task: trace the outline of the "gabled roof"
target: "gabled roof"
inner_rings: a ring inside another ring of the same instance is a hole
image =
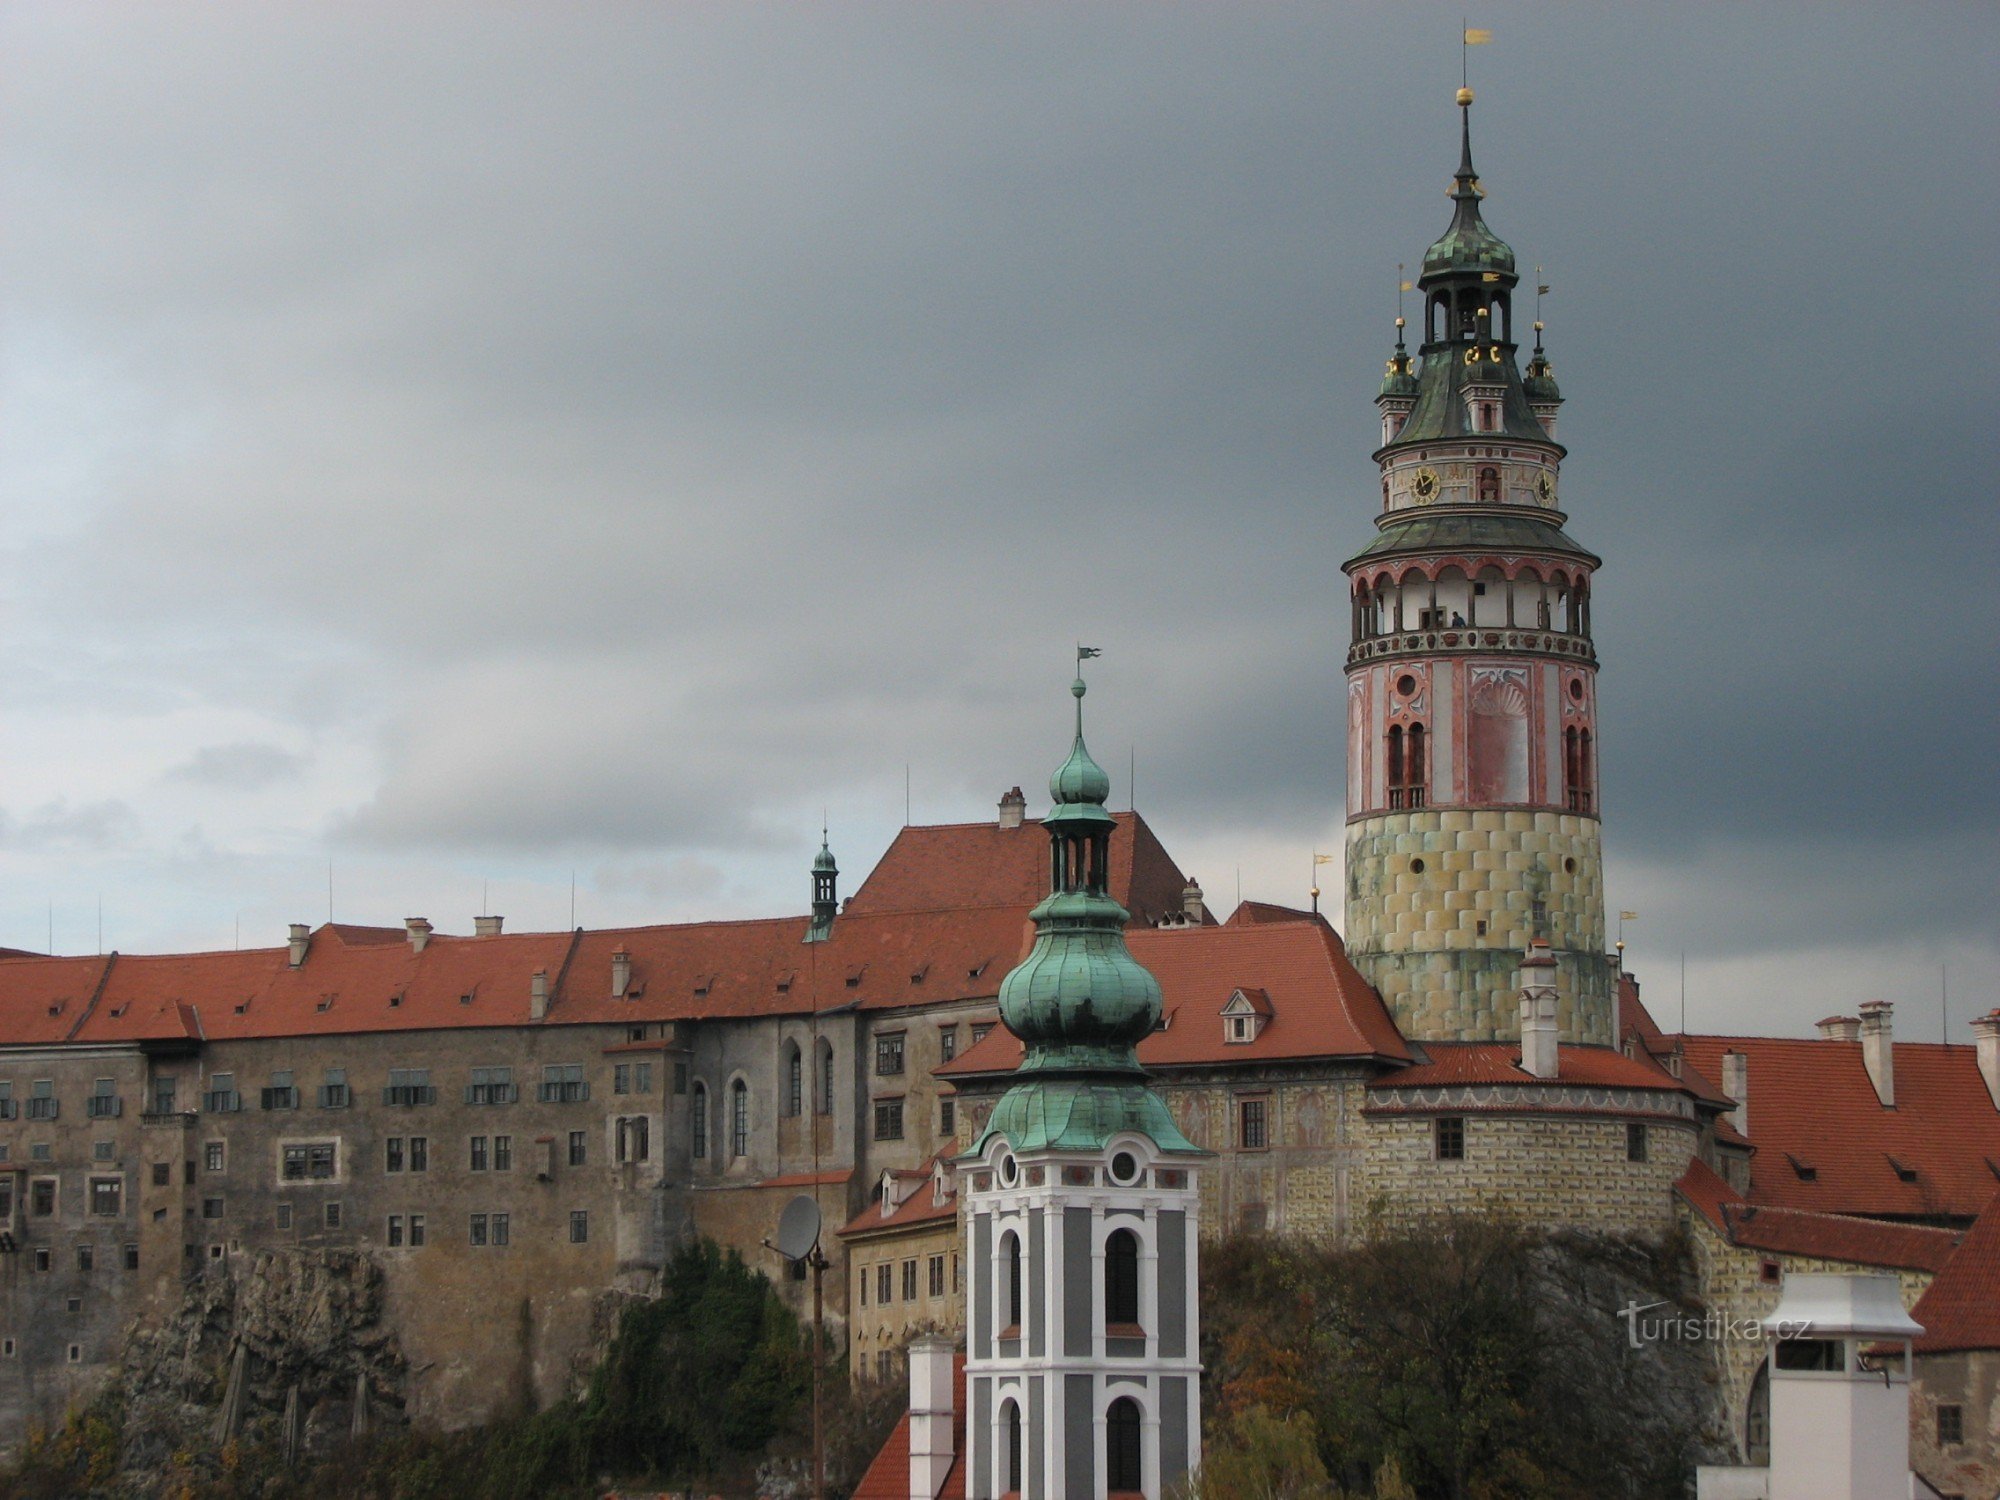
[[[1912,1317],[1925,1328],[1925,1335],[1914,1343],[1919,1354],[1977,1350],[2000,1350],[2000,1194],[1996,1194],[1964,1237],[1955,1252],[1912,1310]]]
[[[1039,821],[1030,819],[1011,829],[993,822],[903,828],[843,909],[846,917],[984,906],[1031,908],[1049,892],[1049,840]],[[1131,915],[1134,926],[1150,926],[1166,913],[1181,911],[1186,881],[1142,817],[1134,812],[1117,813],[1111,845],[1109,892]]]
[[[1520,1065],[1520,1048],[1517,1042],[1423,1042],[1422,1057],[1408,1067],[1388,1071],[1369,1081],[1370,1089],[1489,1084],[1610,1087],[1686,1092],[1685,1085],[1649,1058],[1634,1058],[1610,1047],[1564,1044],[1558,1048],[1558,1076],[1544,1080],[1528,1073]]]
[[[1405,1060],[1411,1055],[1378,997],[1347,958],[1339,936],[1321,921],[1296,922],[1127,932],[1131,954],[1161,983],[1166,1027],[1143,1038],[1136,1049],[1141,1063],[1151,1068],[1331,1057]],[[943,1078],[1013,1072],[1023,1055],[1020,1041],[998,1026],[979,1043],[936,1071]],[[1214,1018],[1236,990],[1265,990],[1273,1012],[1252,1042],[1228,1044]]]
[[[910,1416],[907,1409],[852,1493],[852,1500],[910,1500]],[[966,1392],[963,1354],[953,1358],[953,1460],[936,1500],[963,1500],[966,1494],[965,1449]]]
[[[1971,1221],[2000,1187],[2000,1115],[1984,1085],[1973,1046],[1895,1042],[1895,1107],[1883,1107],[1869,1079],[1859,1041],[1690,1035],[1681,1039],[1690,1063],[1708,1077],[1720,1077],[1723,1052],[1740,1051],[1747,1059],[1747,1135],[1756,1148],[1747,1197],[1754,1203],[1838,1214]],[[1891,1160],[1915,1174],[1906,1182]]]
[[[1885,1268],[1939,1271],[1952,1259],[1961,1237],[1957,1232],[1933,1227],[1894,1223],[1861,1217],[1762,1207],[1748,1203],[1704,1163],[1695,1158],[1675,1186],[1678,1193],[1728,1242],[1746,1249]]]
[[[957,1212],[956,1188],[948,1188],[940,1200],[933,1183],[936,1164],[941,1156],[949,1156],[954,1148],[936,1154],[917,1172],[903,1175],[920,1176],[927,1180],[913,1188],[900,1204],[895,1205],[885,1216],[879,1201],[869,1203],[836,1233],[842,1238],[899,1230],[955,1219]]]
[[[1267,1018],[1274,1014],[1268,991],[1261,987],[1244,986],[1234,990],[1220,1010],[1222,1014],[1253,1013]]]

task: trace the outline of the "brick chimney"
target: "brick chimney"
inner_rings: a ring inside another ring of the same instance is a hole
[[[549,978],[546,970],[536,970],[531,979],[530,1018],[538,1021],[544,1019],[547,1013],[549,1002]]]
[[[954,1345],[948,1340],[934,1335],[916,1338],[906,1347],[910,1380],[909,1500],[936,1500],[954,1463]]]
[[[1559,1070],[1556,963],[1546,939],[1535,938],[1519,966],[1518,975],[1521,1027],[1521,1067],[1533,1077],[1549,1079],[1557,1077]]]
[[[1736,1106],[1728,1112],[1729,1121],[1739,1133],[1748,1136],[1747,1088],[1748,1059],[1745,1053],[1732,1049],[1724,1052],[1721,1061],[1721,1090]]]
[[[405,919],[406,936],[413,953],[422,953],[430,940],[433,930],[432,924],[424,917],[410,917]]]
[[[504,917],[496,915],[474,917],[475,937],[493,937],[501,935],[504,921]]]
[[[625,999],[629,988],[631,977],[631,958],[629,952],[621,946],[611,957],[611,994],[613,999]]]
[[[1996,1108],[2000,1108],[2000,1007],[1975,1019],[1971,1023],[1975,1033],[1978,1067]]]
[[[1188,924],[1195,926],[1202,926],[1205,916],[1205,899],[1203,891],[1194,877],[1190,876],[1183,890],[1183,912]]]
[[[1859,1017],[1829,1016],[1816,1023],[1822,1039],[1832,1041],[1852,1042],[1859,1039],[1861,1024]]]
[[[1885,1001],[1870,1001],[1860,1007],[1859,1032],[1865,1066],[1881,1104],[1885,1107],[1895,1107],[1895,1095],[1892,1018],[1893,1005]]]
[[[310,939],[310,928],[308,924],[292,922],[289,926],[288,948],[289,966],[294,969],[301,967],[305,959]]]
[[[1020,786],[1015,786],[1002,796],[998,805],[998,826],[1002,829],[1017,829],[1024,825],[1026,807],[1026,800]]]

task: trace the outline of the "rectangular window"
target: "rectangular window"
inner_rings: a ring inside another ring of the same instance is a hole
[[[1261,1099],[1247,1099],[1239,1102],[1240,1131],[1239,1144],[1243,1150],[1265,1150],[1268,1145],[1268,1101]]]
[[[293,1082],[294,1076],[291,1070],[275,1070],[272,1075],[270,1085],[263,1089],[261,1096],[261,1107],[265,1110],[296,1110],[299,1106],[298,1092]]]
[[[903,1261],[901,1278],[903,1299],[906,1303],[915,1301],[918,1294],[918,1262],[914,1258]]]
[[[87,1273],[94,1270],[94,1246],[89,1244],[79,1244],[76,1248],[77,1271]]]
[[[858,1278],[859,1288],[859,1306],[866,1307],[869,1303],[869,1287],[871,1279],[868,1268],[864,1267],[859,1270]]]
[[[385,1172],[390,1173],[402,1173],[405,1169],[405,1143],[403,1137],[390,1137],[385,1139]]]
[[[633,1063],[633,1093],[638,1094],[650,1094],[653,1090],[653,1075],[654,1065],[650,1062]]]
[[[469,1216],[469,1242],[472,1246],[480,1247],[488,1245],[488,1215],[481,1213],[474,1213]]]
[[[18,1107],[13,1095],[13,1085],[11,1081],[0,1080],[0,1120],[11,1120],[17,1117]]]
[[[1465,1160],[1465,1120],[1461,1117],[1440,1117],[1434,1123],[1435,1156],[1439,1160]]]
[[[14,1207],[14,1183],[12,1177],[0,1178],[0,1221],[12,1220]]]
[[[30,1182],[29,1199],[30,1214],[35,1217],[51,1217],[56,1213],[57,1193],[57,1180],[52,1178],[39,1178]]]
[[[91,1213],[96,1216],[115,1217],[122,1211],[123,1178],[114,1177],[90,1178],[89,1193]]]
[[[490,1228],[491,1244],[496,1247],[504,1247],[510,1245],[510,1216],[505,1213],[495,1213],[490,1216]]]
[[[1963,1408],[1957,1404],[1940,1404],[1936,1409],[1937,1446],[1946,1447],[1961,1445],[1964,1441]]]
[[[54,1094],[53,1080],[34,1080],[31,1085],[28,1116],[32,1120],[53,1120],[59,1117],[59,1103]]]
[[[688,1089],[689,1079],[689,1072],[687,1064],[683,1062],[676,1062],[674,1066],[674,1094],[679,1095],[685,1095]]]
[[[52,1261],[50,1248],[45,1247],[37,1247],[34,1252],[34,1267],[37,1272],[48,1272],[51,1268]]]
[[[648,1161],[650,1148],[650,1120],[645,1116],[619,1118],[616,1127],[616,1145],[617,1159],[620,1163]]]
[[[945,1257],[940,1254],[930,1256],[928,1263],[928,1279],[929,1295],[934,1298],[945,1296]]]
[[[409,1243],[411,1247],[422,1247],[426,1242],[426,1223],[425,1216],[421,1214],[410,1214],[409,1219]]]
[[[99,1078],[94,1080],[91,1094],[87,1098],[87,1115],[92,1118],[114,1118],[122,1115],[122,1101],[117,1097],[115,1080],[111,1078]]]
[[[30,1159],[39,1162],[47,1162],[52,1160],[52,1145],[45,1142],[31,1143],[30,1150]]]
[[[281,1175],[284,1181],[330,1180],[337,1175],[337,1143],[328,1141],[287,1144],[282,1148]]]
[[[588,1100],[588,1085],[584,1080],[582,1064],[545,1065],[539,1092],[540,1101],[546,1103],[576,1103]]]
[[[940,1100],[940,1118],[939,1127],[940,1135],[948,1138],[954,1136],[956,1131],[955,1118],[955,1101],[950,1099]]]
[[[948,1063],[956,1057],[958,1034],[956,1023],[939,1027],[939,1047],[941,1060]]]
[[[879,1305],[887,1306],[893,1302],[893,1266],[885,1261],[877,1267],[877,1299]]]
[[[338,1229],[342,1227],[343,1221],[343,1213],[342,1204],[337,1201],[329,1201],[323,1205],[323,1224],[326,1229]]]
[[[386,1242],[389,1247],[401,1247],[404,1242],[404,1221],[402,1215],[388,1215],[386,1223]]]
[[[518,1090],[512,1078],[512,1067],[474,1067],[470,1073],[471,1080],[465,1091],[466,1103],[478,1105],[498,1105],[514,1103],[518,1098]]]
[[[976,1022],[971,1025],[970,1030],[971,1041],[975,1046],[992,1031],[995,1023],[991,1022]]]
[[[494,1135],[493,1140],[493,1170],[497,1172],[510,1171],[512,1166],[512,1135]]]
[[[572,1210],[569,1217],[569,1241],[574,1244],[587,1243],[589,1235],[589,1218],[587,1210]]]
[[[153,1079],[152,1090],[152,1111],[159,1114],[169,1114],[177,1112],[177,1079],[171,1075],[158,1075]]]
[[[319,1091],[319,1103],[322,1108],[348,1108],[353,1101],[344,1068],[327,1068],[323,1075],[323,1081]]]
[[[568,1133],[567,1142],[567,1164],[572,1167],[580,1167],[586,1164],[587,1132],[580,1130],[575,1130]]]
[[[126,1270],[139,1270],[139,1246],[135,1243],[123,1246],[123,1263]]]
[[[99,1161],[111,1161],[115,1156],[114,1142],[108,1141],[93,1142],[93,1159]]]
[[[898,1076],[904,1072],[905,1035],[901,1032],[877,1036],[875,1050],[875,1070],[878,1076]]]
[[[218,1113],[238,1112],[241,1108],[241,1098],[235,1086],[233,1073],[216,1073],[211,1076],[209,1089],[203,1095],[202,1107],[205,1112]]]
[[[276,1209],[276,1227],[282,1231],[290,1230],[293,1226],[293,1205],[289,1203],[280,1203]]]
[[[894,1141],[903,1139],[903,1101],[898,1098],[877,1100],[874,1107],[874,1139],[878,1141]]]
[[[435,1090],[430,1081],[429,1068],[392,1068],[389,1072],[389,1082],[384,1091],[383,1101],[386,1105],[403,1106],[429,1105],[435,1101]]]
[[[223,1172],[226,1167],[226,1143],[219,1141],[211,1141],[204,1144],[203,1169],[211,1173]]]
[[[486,1172],[489,1167],[489,1144],[487,1136],[472,1136],[469,1141],[469,1170],[476,1172]]]
[[[207,1196],[202,1200],[202,1217],[207,1220],[219,1220],[225,1216],[225,1200],[219,1196]]]
[[[1626,1160],[1633,1163],[1643,1163],[1647,1161],[1648,1144],[1647,1135],[1647,1126],[1643,1123],[1633,1122],[1626,1125]]]
[[[409,1170],[414,1173],[428,1171],[428,1138],[421,1136],[411,1136],[408,1140]]]

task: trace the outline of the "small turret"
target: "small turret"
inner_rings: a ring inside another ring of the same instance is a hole
[[[822,847],[812,861],[812,915],[805,942],[825,941],[829,936],[838,910],[837,885],[838,869],[823,826]]]
[[[1395,350],[1387,362],[1385,377],[1376,403],[1383,414],[1382,441],[1384,445],[1391,443],[1400,432],[1419,394],[1419,385],[1410,356],[1404,343],[1405,318],[1399,314],[1394,322],[1397,332]]]
[[[1532,410],[1547,435],[1553,439],[1556,429],[1557,411],[1563,400],[1553,372],[1553,367],[1546,354],[1542,342],[1544,323],[1538,318],[1533,324],[1536,340],[1532,358],[1524,373],[1523,390]]]

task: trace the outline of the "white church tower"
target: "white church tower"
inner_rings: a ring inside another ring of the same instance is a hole
[[[1200,1418],[1197,1293],[1198,1196],[1194,1164],[1205,1155],[1185,1138],[1148,1084],[1133,1049],[1161,1017],[1161,988],[1128,952],[1123,934],[1129,916],[1106,892],[1113,818],[1105,809],[1110,782],[1083,745],[1079,678],[1076,741],[1051,783],[1051,893],[1033,912],[1037,936],[1031,952],[1000,987],[1000,1015],[1027,1048],[1015,1082],[997,1105],[981,1138],[960,1164],[970,1281],[967,1312],[967,1495],[970,1500],[1085,1500],[1117,1493],[1159,1498],[1200,1459]]]

